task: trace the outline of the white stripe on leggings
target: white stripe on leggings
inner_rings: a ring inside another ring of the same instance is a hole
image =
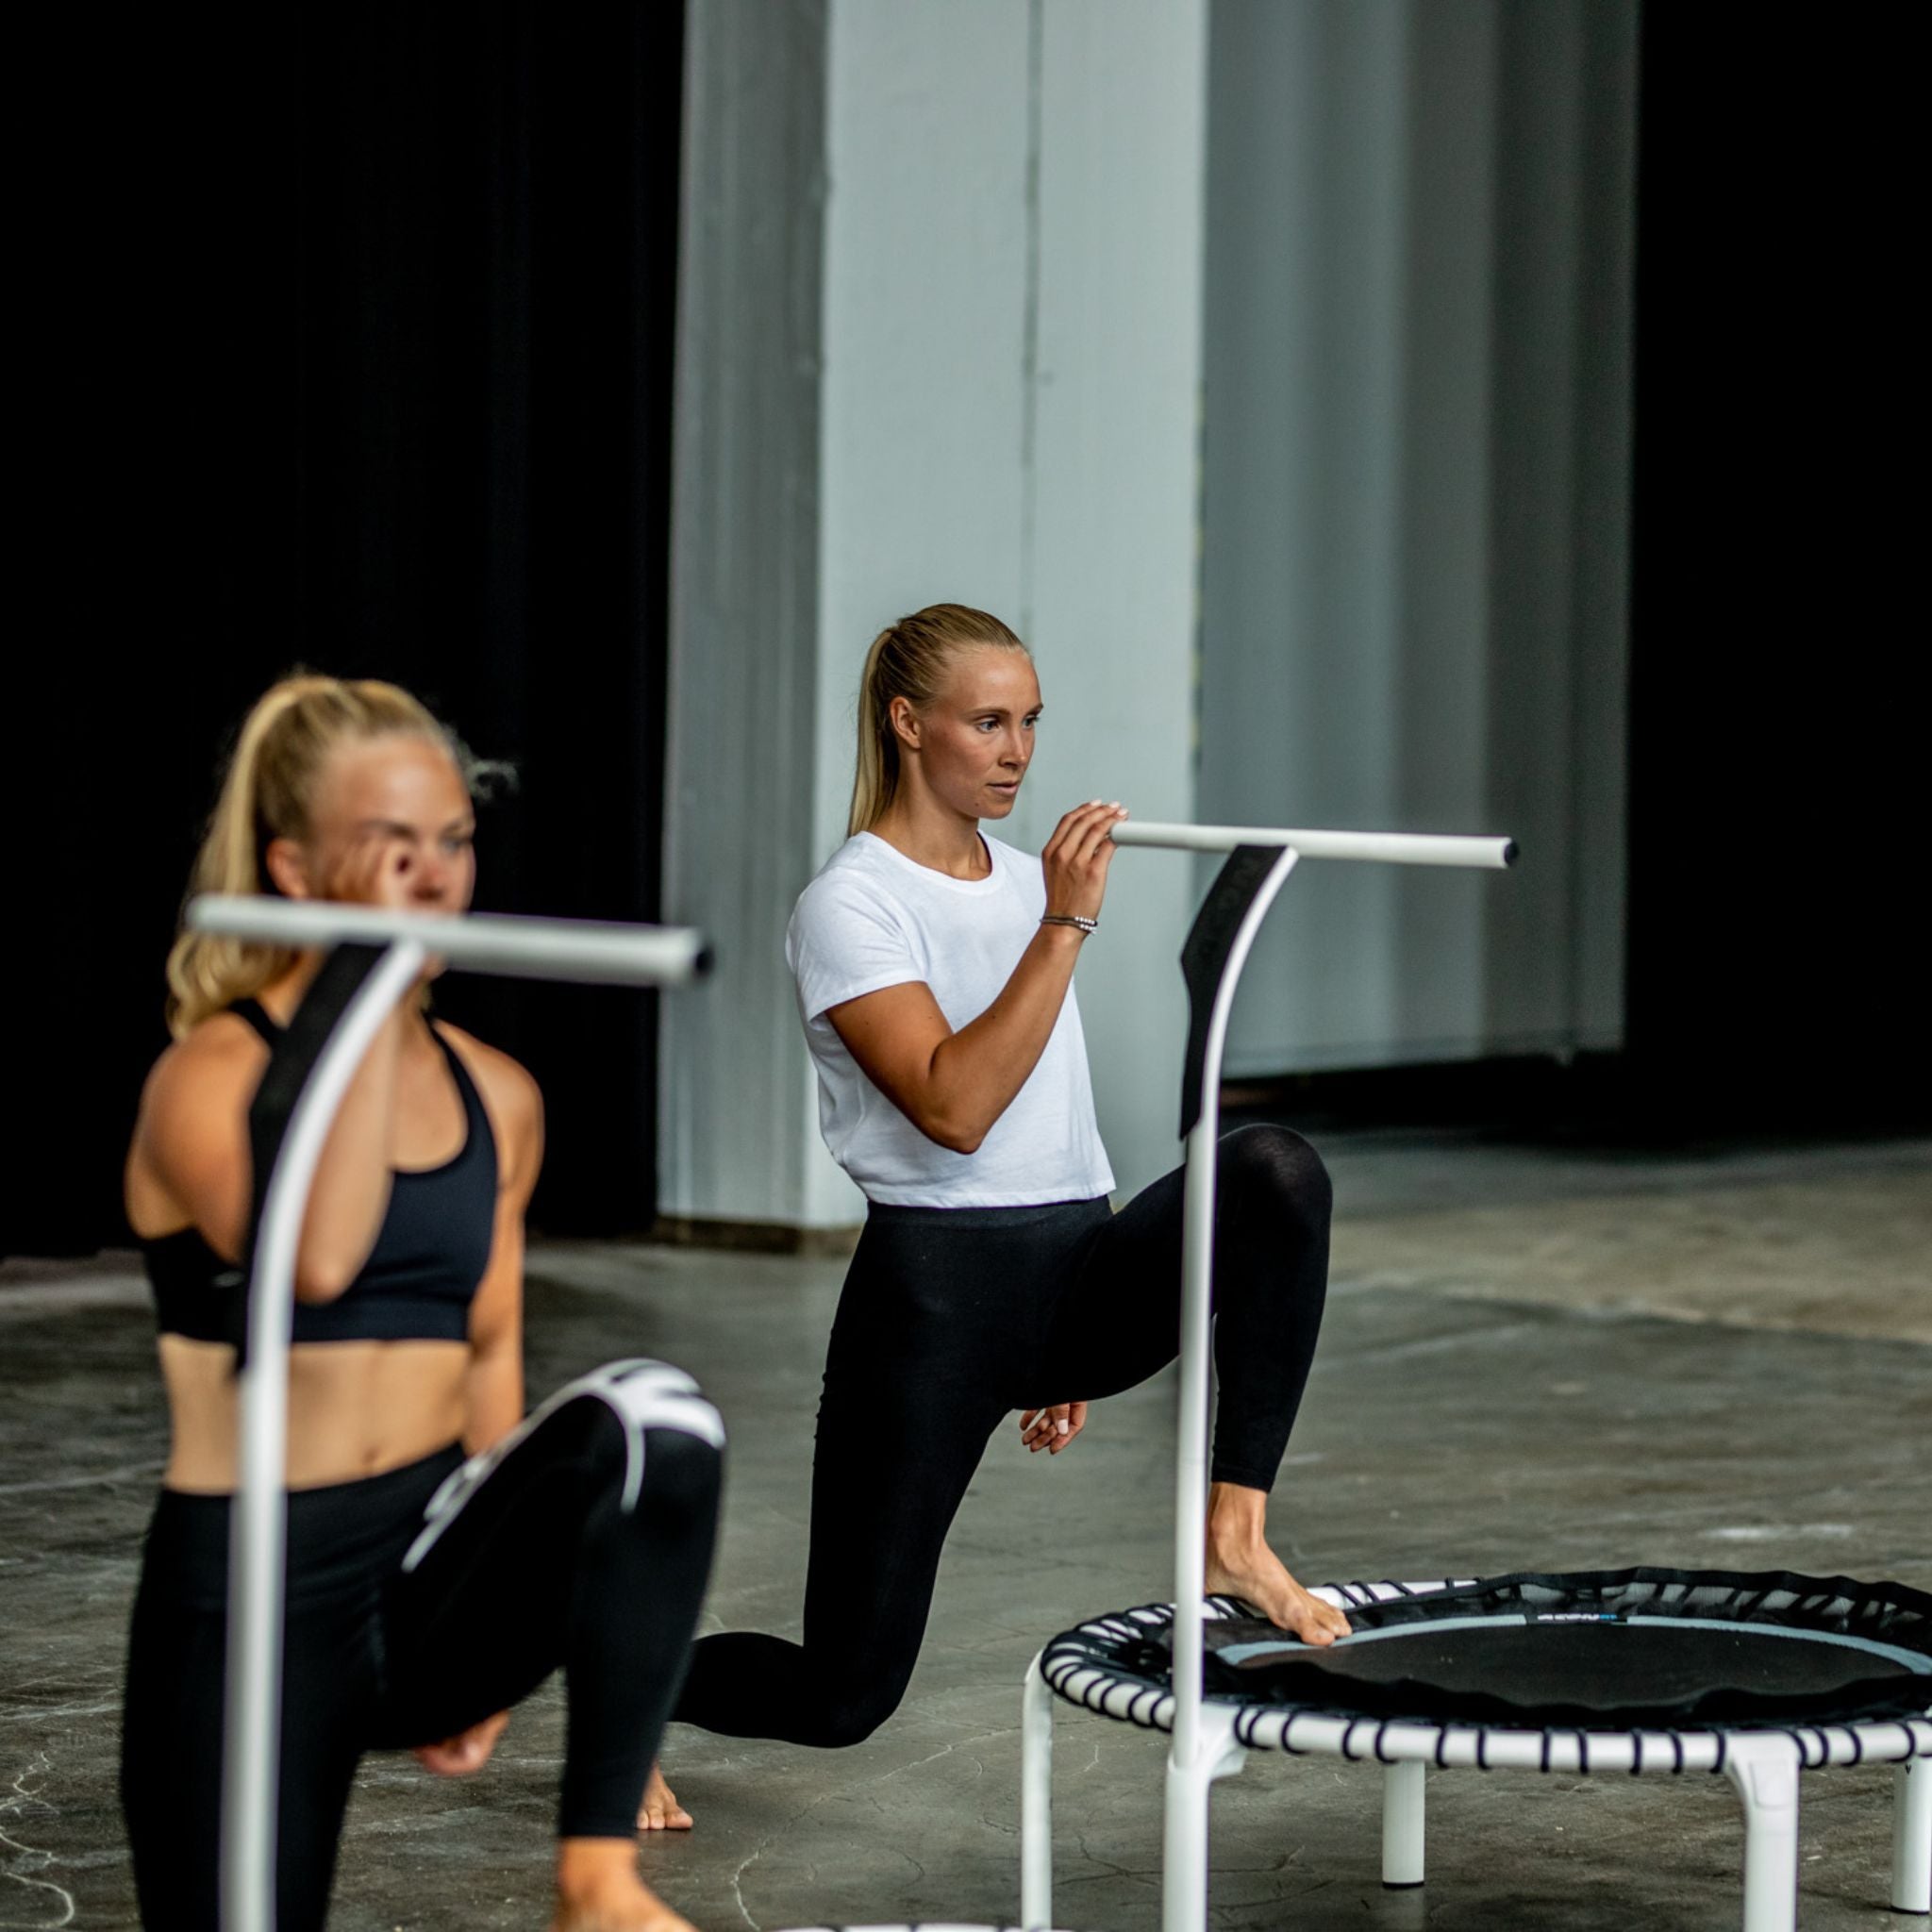
[[[650,1358],[633,1358],[607,1364],[558,1390],[498,1442],[470,1457],[441,1484],[425,1507],[425,1526],[404,1557],[402,1567],[407,1574],[418,1566],[485,1480],[520,1443],[567,1402],[582,1397],[602,1400],[616,1415],[625,1433],[626,1473],[621,1506],[626,1514],[635,1507],[644,1474],[644,1430],[664,1427],[698,1438],[722,1451],[726,1438],[721,1417],[688,1373]]]

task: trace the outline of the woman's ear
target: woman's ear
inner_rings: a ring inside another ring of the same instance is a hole
[[[293,840],[278,837],[270,841],[263,855],[264,868],[275,888],[283,896],[292,899],[307,899],[312,896],[308,876],[308,855],[303,847]]]
[[[903,750],[918,751],[921,747],[921,729],[918,715],[909,699],[902,695],[893,698],[890,704],[888,712],[889,722]]]

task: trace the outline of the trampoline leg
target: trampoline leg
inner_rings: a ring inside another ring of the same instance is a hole
[[[1896,1786],[1891,1904],[1892,1910],[1921,1914],[1932,1913],[1932,1757],[1921,1757],[1900,1765],[1895,1774]]]
[[[1391,1763],[1385,1768],[1381,1877],[1385,1889],[1411,1889],[1424,1883],[1424,1764],[1419,1760]]]
[[[1793,1932],[1796,1924],[1799,1754],[1797,1745],[1785,1737],[1731,1735],[1727,1738],[1726,1774],[1740,1793],[1745,1814],[1744,1932]]]
[[[1246,1750],[1234,1740],[1231,1723],[1220,1714],[1204,1712],[1202,1748],[1198,1759],[1189,1766],[1177,1763],[1171,1750],[1168,1759],[1164,1821],[1162,1932],[1206,1932],[1208,1890],[1208,1816],[1212,1783],[1240,1770],[1245,1759]]]
[[[1021,1924],[1024,1932],[1045,1932],[1052,1924],[1052,1852],[1051,1777],[1053,1732],[1053,1693],[1045,1682],[1037,1655],[1026,1671],[1023,1696],[1021,1832]]]

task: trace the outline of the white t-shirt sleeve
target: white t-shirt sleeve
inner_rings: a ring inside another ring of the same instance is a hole
[[[808,1024],[837,1005],[891,986],[923,980],[926,975],[912,940],[891,902],[867,889],[865,880],[834,874],[821,875],[798,901],[789,935],[788,955],[798,987],[802,1016]]]

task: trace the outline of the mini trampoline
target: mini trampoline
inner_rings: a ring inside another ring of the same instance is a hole
[[[1324,1651],[1301,1644],[1230,1598],[1208,1598],[1204,1679],[1215,1776],[1238,1770],[1248,1749],[1378,1762],[1385,1767],[1382,1883],[1413,1887],[1424,1881],[1423,1778],[1426,1768],[1580,1774],[1725,1774],[1739,1790],[1746,1814],[1745,1927],[1759,1932],[1793,1924],[1798,1773],[1836,1764],[1897,1763],[1892,1908],[1926,1912],[1932,1854],[1932,1596],[1902,1587],[1787,1574],[1642,1570],[1327,1587],[1317,1593],[1349,1610],[1357,1634]],[[1053,1639],[1029,1673],[1024,1768],[1026,1925],[1043,1924],[1050,1897],[1048,1777],[1053,1696],[1146,1729],[1173,1729],[1173,1610],[1164,1604],[1097,1619]]]
[[[1788,1574],[1646,1570],[1329,1586],[1316,1593],[1349,1611],[1355,1634],[1326,1650],[1303,1645],[1232,1599],[1203,1596],[1213,1219],[1221,1062],[1235,985],[1268,908],[1300,857],[1496,868],[1514,859],[1511,842],[1124,824],[1114,830],[1115,842],[1227,853],[1181,953],[1191,1012],[1180,1120],[1187,1154],[1174,1601],[1102,1616],[1053,1639],[1028,1668],[1023,1717],[1022,1924],[1032,1932],[1051,1924],[1051,1746],[1055,1697],[1111,1719],[1169,1734],[1163,1847],[1163,1932],[1205,1932],[1210,1787],[1257,1749],[1374,1760],[1385,1767],[1381,1878],[1397,1889],[1424,1882],[1424,1779],[1428,1767],[1598,1774],[1724,1774],[1738,1790],[1745,1811],[1744,1932],[1790,1932],[1795,1921],[1799,1773],[1860,1761],[1897,1764],[1892,1908],[1922,1913],[1932,1907],[1932,1597],[1903,1586]]]

